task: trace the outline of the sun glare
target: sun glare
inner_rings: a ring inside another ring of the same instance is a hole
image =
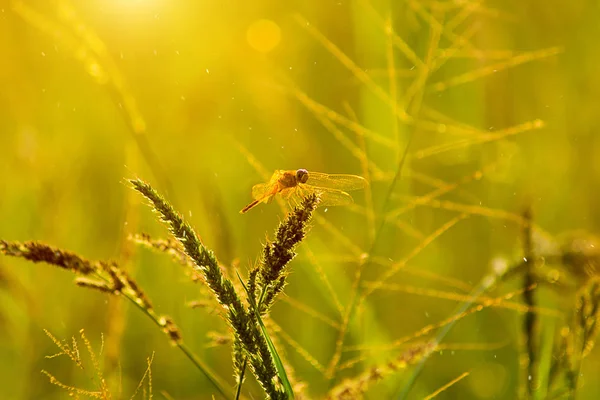
[[[262,53],[267,53],[273,50],[278,45],[281,40],[281,31],[279,26],[273,21],[265,19],[261,19],[253,22],[248,28],[246,34],[247,41],[252,48]]]

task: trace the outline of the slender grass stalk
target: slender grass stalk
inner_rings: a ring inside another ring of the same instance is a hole
[[[240,398],[242,385],[244,380],[247,363],[247,357],[245,357],[242,365],[239,372],[238,383],[236,390],[235,400],[236,399],[237,400]]]
[[[266,328],[262,320],[260,313],[260,302],[256,305],[252,296],[248,290],[241,277],[238,275],[241,283],[248,295],[248,298],[251,303],[251,309],[269,348],[269,351],[273,359],[277,372],[288,398],[293,399],[294,395],[292,387],[280,357],[273,343],[270,338]],[[264,289],[260,299],[262,300],[265,292]]]
[[[349,304],[346,308],[343,318],[343,324],[347,327],[354,316],[362,297],[363,288],[362,284],[363,276],[362,272],[366,266],[372,264],[371,259],[382,234],[386,222],[385,218],[382,219],[376,232],[373,242],[372,242],[365,261],[360,263],[355,275],[352,287],[353,288]],[[410,135],[408,141],[398,165],[391,183],[388,189],[382,209],[382,215],[385,215],[392,195],[400,178],[414,135]],[[331,382],[334,382],[336,375],[336,368],[340,358],[341,348],[345,340],[347,329],[340,329],[338,337],[336,341],[336,349],[333,357],[328,367],[327,374]]]
[[[536,359],[537,347],[536,343],[537,321],[537,317],[534,311],[527,311],[523,317],[523,334],[525,351],[523,355],[523,366],[525,374],[522,378],[525,385],[526,398],[532,398],[534,394],[537,379],[536,370]],[[533,254],[532,235],[531,223],[532,219],[531,211],[528,207],[523,214],[524,225],[523,226],[523,238],[522,236],[525,268],[523,279],[523,288],[530,287],[535,284],[535,255]],[[525,305],[533,309],[536,303],[533,291],[527,290],[523,293],[523,298]]]
[[[550,386],[551,368],[553,355],[553,350],[555,338],[555,333],[556,321],[553,319],[549,319],[547,326],[544,330],[540,343],[540,354],[537,371],[538,373],[538,380],[539,388],[535,393],[535,399],[540,400],[547,399]]]

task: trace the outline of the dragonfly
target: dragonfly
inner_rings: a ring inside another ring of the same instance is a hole
[[[320,198],[319,206],[329,206],[348,205],[353,203],[353,199],[346,191],[358,190],[364,188],[367,184],[364,178],[356,175],[340,174],[330,174],[314,172],[310,172],[305,169],[300,169],[296,170],[276,170],[268,182],[253,186],[252,191],[252,196],[254,200],[246,206],[239,212],[243,214],[247,212],[261,203],[269,203],[278,194],[284,198],[289,200],[296,201],[301,198],[314,193],[318,194]]]

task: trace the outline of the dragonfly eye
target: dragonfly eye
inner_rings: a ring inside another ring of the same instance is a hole
[[[305,169],[298,169],[296,172],[296,177],[298,182],[301,183],[306,183],[309,177],[309,174],[307,170]]]

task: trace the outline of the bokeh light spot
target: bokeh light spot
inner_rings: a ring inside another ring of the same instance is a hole
[[[246,35],[249,45],[256,50],[263,53],[267,53],[273,50],[278,45],[281,40],[281,31],[279,26],[273,21],[265,19],[261,19],[253,22],[248,28]]]

